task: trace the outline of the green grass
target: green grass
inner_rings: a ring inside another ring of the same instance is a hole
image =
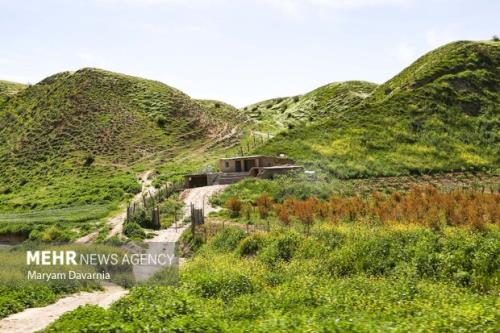
[[[3,223],[7,222],[10,223],[26,223],[39,222],[43,223],[52,222],[81,222],[99,219],[106,216],[109,209],[110,208],[104,205],[86,205],[88,206],[74,207],[36,211],[36,210],[24,213],[4,213],[0,214],[0,222]]]
[[[238,141],[239,132],[230,137],[228,142],[218,139],[230,133],[233,127],[245,122],[246,117],[236,109],[224,103],[213,101],[196,101],[178,90],[162,83],[91,68],[87,68],[74,72],[63,72],[47,78],[37,84],[21,90],[19,86],[0,84],[0,94],[9,94],[9,99],[0,103],[0,212],[18,214],[20,221],[32,211],[46,211],[42,215],[57,211],[52,218],[34,217],[36,223],[70,223],[74,220],[78,220],[81,210],[88,211],[87,217],[80,218],[96,221],[106,214],[101,207],[107,207],[107,214],[140,190],[140,186],[136,178],[138,173],[148,169],[161,168],[175,157],[197,149],[202,161],[206,150],[215,149],[220,152],[234,141]],[[168,174],[158,178],[155,184],[176,179]],[[5,233],[14,227],[4,227]]]
[[[343,224],[338,226],[318,225],[308,237],[289,231],[247,236],[239,229],[228,229],[212,238],[182,270],[180,285],[175,287],[137,287],[108,310],[92,306],[85,306],[63,316],[48,328],[46,332],[83,331],[104,332],[115,330],[130,332],[141,330],[170,330],[180,332],[206,331],[217,332],[280,332],[329,331],[384,332],[446,331],[493,332],[498,329],[498,288],[499,268],[497,246],[500,237],[497,229],[484,233],[474,233],[461,229],[449,228],[440,234],[419,226],[390,227]],[[248,250],[248,243],[258,244]]]
[[[257,122],[257,128],[268,133],[274,133],[298,126],[316,121],[321,121],[331,116],[340,114],[359,104],[375,89],[376,85],[372,83],[361,81],[345,81],[347,82],[333,83],[318,88],[303,95],[290,97],[272,99],[253,104],[242,109],[247,115]]]
[[[26,85],[18,83],[8,81],[0,80],[0,105],[11,98],[11,96],[12,96],[26,88]]]
[[[376,89],[372,96],[366,98],[357,106],[339,115],[328,118],[323,121],[281,133],[255,153],[271,154],[284,153],[311,168],[322,169],[337,177],[344,178],[400,175],[472,170],[498,170],[500,153],[498,133],[500,96],[497,88],[499,84],[500,42],[455,42],[442,47],[424,56],[401,73]]]

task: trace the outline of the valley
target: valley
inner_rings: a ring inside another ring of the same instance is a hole
[[[495,332],[498,328],[500,209],[500,41],[454,41],[425,54],[382,85],[361,81],[334,82],[298,96],[280,97],[237,108],[221,101],[196,99],[164,83],[93,68],[55,74],[31,86],[0,80],[0,241],[10,245],[0,250],[2,261],[14,268],[0,272],[0,330],[58,332],[135,332],[139,331],[212,332],[323,332],[338,331],[377,332],[440,331]],[[176,285],[102,286],[90,282],[68,286],[1,283],[20,276],[19,259],[26,247],[58,243],[94,248],[139,244],[154,253],[154,242],[177,243],[173,251],[182,263]],[[286,156],[302,168],[266,179],[250,176],[234,184],[185,188],[186,174],[207,174],[219,171],[219,158],[249,155]],[[190,203],[205,210],[204,224],[190,228]],[[55,315],[49,320],[40,315],[47,310]],[[40,319],[30,324],[30,315]]]

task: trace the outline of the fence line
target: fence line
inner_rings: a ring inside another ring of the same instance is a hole
[[[146,215],[148,211],[151,211],[151,227],[160,229],[160,210],[158,206],[160,202],[161,202],[173,195],[175,193],[182,189],[181,184],[174,184],[170,183],[159,188],[156,192],[152,193],[148,189],[148,192],[142,195],[142,200],[138,202],[129,203],[127,207],[126,216],[126,222],[129,222],[138,217]]]

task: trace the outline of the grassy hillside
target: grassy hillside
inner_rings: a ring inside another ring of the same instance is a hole
[[[8,81],[0,80],[0,105],[3,103],[12,96],[19,92],[20,91],[26,88],[26,85],[18,83]]]
[[[196,101],[180,91],[162,83],[86,67],[80,71],[59,73],[21,91],[0,106],[0,211],[5,212],[43,211],[49,209],[54,210],[72,207],[79,212],[85,212],[87,205],[105,206],[108,211],[114,209],[118,203],[140,190],[140,186],[136,179],[137,172],[146,169],[154,169],[181,153],[207,144],[214,149],[224,147],[228,140],[236,140],[239,133],[234,131],[234,127],[244,123],[245,117],[236,109],[221,103],[219,108],[214,104]],[[0,219],[12,227],[12,221],[19,220],[11,217],[3,219],[1,214]],[[95,214],[87,218],[79,213],[79,221],[91,220]],[[33,223],[41,221],[31,217]],[[60,222],[69,220],[61,217]]]
[[[367,97],[375,89],[376,85],[372,83],[360,81],[346,81],[348,82],[333,83],[323,86],[303,95],[283,98],[277,98],[260,102],[243,108],[243,111],[256,121],[260,129],[269,132],[274,132],[292,128],[302,123],[309,123],[318,120],[323,120],[329,116],[336,115],[344,111],[357,105]]]
[[[364,177],[465,170],[498,170],[500,151],[499,129],[500,119],[500,42],[482,42],[462,41],[443,46],[423,56],[392,79],[380,86],[360,104],[346,112],[332,116],[328,121],[282,133],[258,151],[262,153],[286,153],[306,165],[323,169],[339,177]]]

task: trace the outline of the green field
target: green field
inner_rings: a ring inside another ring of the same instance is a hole
[[[352,224],[317,225],[307,237],[296,232],[283,230],[266,234],[257,233],[247,236],[241,229],[227,228],[213,237],[182,270],[182,282],[177,287],[142,287],[132,289],[131,294],[108,309],[86,306],[64,316],[48,328],[47,332],[76,331],[106,332],[114,329],[122,332],[170,330],[180,332],[261,332],[346,331],[367,332],[390,331],[400,332],[415,331],[443,331],[494,332],[498,329],[498,251],[499,233],[497,228],[482,234],[455,228],[448,228],[438,233],[424,227],[412,226],[375,226]]]

